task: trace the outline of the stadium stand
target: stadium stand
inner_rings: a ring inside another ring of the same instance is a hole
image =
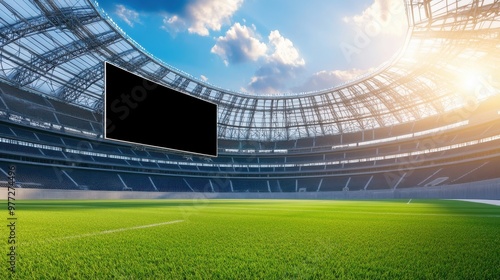
[[[92,1],[67,1],[63,3],[51,1],[50,9],[36,1],[30,4],[32,14],[26,18],[10,18],[0,23],[0,32],[11,35],[1,38],[2,57],[0,79],[0,161],[3,174],[9,164],[17,165],[18,183],[21,188],[163,192],[248,192],[257,193],[391,190],[468,183],[500,178],[496,168],[500,162],[500,128],[498,71],[500,26],[499,1],[433,1],[431,6],[425,7],[413,1],[406,1],[409,23],[408,42],[395,59],[369,75],[347,84],[324,91],[292,95],[252,96],[220,89],[193,79],[188,75],[158,61],[119,30]],[[110,60],[132,71],[180,91],[217,103],[220,109],[218,157],[214,158],[178,152],[124,144],[103,139],[102,83],[102,63]],[[26,49],[15,34],[22,31],[25,39],[36,41],[54,30],[71,35],[64,45],[78,44],[82,29],[90,41],[98,36],[95,26],[113,33],[127,55],[117,52],[108,57],[98,50],[103,46],[87,50],[85,64],[80,56],[55,58],[57,71],[30,68],[30,56],[47,57],[56,46],[49,42],[41,47],[27,50],[28,58],[14,58],[7,50],[13,48]],[[475,91],[464,93],[454,84],[460,68],[480,63],[488,74]],[[57,23],[28,30],[21,29],[34,17],[61,17]],[[83,10],[94,16],[93,27],[87,26],[85,20],[77,21]],[[14,10],[20,7],[13,1],[3,1],[0,5]],[[57,25],[68,18],[77,19],[76,26]],[[465,65],[459,58],[474,52]],[[276,125],[266,125],[266,120],[276,117]],[[52,88],[38,86],[49,80]],[[20,71],[26,71],[29,78],[21,78]],[[278,115],[273,115],[262,108],[270,108]],[[315,104],[316,107],[303,107],[299,104]],[[69,70],[65,59],[75,65]],[[240,104],[255,104],[243,109]]]

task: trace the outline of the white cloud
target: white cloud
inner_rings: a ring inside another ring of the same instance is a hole
[[[288,85],[304,68],[305,64],[305,60],[301,58],[299,52],[290,40],[284,37],[277,30],[273,30],[268,37],[269,42],[268,53],[265,58],[265,63],[258,69],[245,90],[249,92],[273,94],[288,90]]]
[[[188,30],[190,33],[194,33],[205,36],[209,35],[209,30],[219,31],[223,23],[229,24],[231,16],[237,11],[243,2],[243,0],[199,0],[188,7],[188,13],[192,19],[192,23]]]
[[[260,42],[255,33],[254,29],[242,25],[236,22],[226,33],[225,36],[221,36],[217,39],[216,44],[212,47],[211,52],[217,55],[223,59],[226,65],[230,63],[237,63],[249,61],[256,61],[261,57],[266,55],[267,47],[265,43]]]
[[[203,82],[207,82],[208,80],[208,79],[205,75],[201,75],[200,77]]]
[[[273,94],[280,93],[284,92],[288,90],[288,85],[299,72],[303,70],[301,67],[297,67],[278,63],[274,62],[268,62],[260,67],[252,78],[246,89],[247,92],[256,93]]]
[[[298,87],[294,88],[294,92],[304,92],[322,90],[334,87],[340,84],[354,80],[360,76],[370,72],[374,71],[374,68],[367,69],[354,69],[344,70],[320,71],[315,73],[310,77],[307,80],[304,84]]]
[[[124,5],[116,5],[115,13],[116,13],[118,17],[126,22],[129,26],[133,27],[135,23],[140,23],[139,17],[139,13],[134,10],[126,8]]]
[[[283,37],[278,30],[273,30],[270,34],[268,38],[272,49],[273,49],[273,53],[268,57],[269,61],[274,62],[285,65],[295,66],[299,67],[305,65],[304,59],[300,57],[298,50],[294,47],[292,42],[288,39]]]
[[[230,20],[233,14],[239,9],[243,2],[243,0],[195,0],[186,6],[181,13],[168,15],[164,19],[162,28],[171,32],[179,32],[187,30],[190,33],[197,34],[203,36],[208,36],[211,31],[220,31],[222,26],[226,24],[230,24]]]
[[[172,15],[174,16],[164,17],[163,22],[163,26],[162,24],[161,28],[173,34],[180,32],[186,29],[186,23],[183,19],[176,15]]]
[[[300,55],[298,50],[289,39],[282,36],[278,30],[270,32],[267,43],[262,42],[255,29],[255,26],[250,27],[235,23],[224,35],[217,38],[216,43],[211,50],[212,53],[216,54],[223,59],[226,65],[233,63],[239,63],[253,61],[260,61],[261,65],[255,73],[247,87],[241,90],[242,92],[253,93],[277,93],[287,90],[287,85],[304,69],[305,61]]]
[[[374,2],[360,14],[350,17],[345,17],[344,20],[347,23],[353,23],[366,32],[374,34],[376,33],[385,34],[390,34],[399,35],[403,34],[407,27],[405,12],[404,2],[400,0],[374,0]]]
[[[355,69],[343,70],[323,71],[327,74],[342,83],[346,82],[351,81],[367,73],[371,72],[375,70],[375,68],[371,68],[367,69]]]

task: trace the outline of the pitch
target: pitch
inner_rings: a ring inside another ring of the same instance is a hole
[[[16,267],[13,273],[8,270],[9,244],[5,241],[3,266],[0,278],[5,279],[13,274],[17,279],[495,279],[500,273],[500,207],[470,202],[443,200],[333,201],[313,200],[234,200],[199,199],[195,200],[80,200],[76,201],[56,200],[16,201]],[[3,239],[7,240],[8,232],[3,230]]]

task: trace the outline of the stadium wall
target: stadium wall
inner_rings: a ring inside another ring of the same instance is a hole
[[[403,189],[391,190],[353,191],[331,192],[297,192],[283,193],[253,192],[225,193],[195,192],[148,192],[126,191],[103,191],[69,190],[43,189],[16,188],[16,200],[29,199],[85,199],[89,200],[98,199],[191,199],[195,200],[206,199],[342,199],[349,200],[392,199],[489,199],[500,200],[500,179],[495,179],[478,182],[462,184],[430,187],[407,188]],[[7,199],[7,188],[2,188],[0,199]]]

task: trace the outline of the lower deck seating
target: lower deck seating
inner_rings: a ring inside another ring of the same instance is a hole
[[[305,178],[280,177],[270,178],[233,178],[225,176],[217,177],[203,177],[173,176],[157,174],[104,170],[51,166],[40,164],[32,164],[0,162],[0,169],[5,175],[11,163],[16,166],[16,180],[18,185],[25,188],[107,190],[120,191],[125,190],[144,191],[181,192],[281,192],[352,191],[395,189],[465,183],[498,178],[497,168],[500,164],[500,157],[487,160],[458,163],[422,168],[406,168],[360,174],[345,174],[312,176]]]

